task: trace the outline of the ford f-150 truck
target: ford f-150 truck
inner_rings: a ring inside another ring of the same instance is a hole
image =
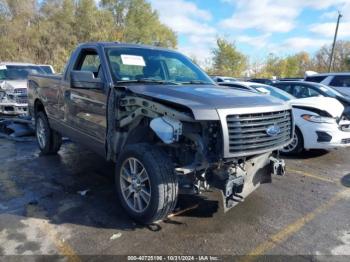
[[[86,43],[78,46],[72,55],[62,75],[31,75],[28,82],[29,90],[29,111],[35,120],[36,137],[42,153],[47,154],[57,153],[61,146],[62,136],[66,136],[96,151],[116,163],[115,180],[117,194],[122,205],[130,217],[144,223],[150,223],[164,218],[175,208],[178,193],[195,193],[206,189],[210,186],[222,191],[225,211],[241,202],[262,183],[270,182],[272,174],[284,175],[284,161],[279,159],[277,150],[282,148],[291,142],[294,130],[293,120],[290,106],[278,99],[248,91],[231,90],[227,88],[218,86],[199,68],[186,57],[177,52],[156,47],[117,43]]]

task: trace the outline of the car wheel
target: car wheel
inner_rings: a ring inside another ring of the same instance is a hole
[[[175,208],[178,192],[178,184],[173,164],[169,158],[160,148],[146,144],[136,144],[127,147],[122,153],[117,161],[115,178],[116,182],[116,190],[121,203],[127,214],[133,219],[144,224],[149,224],[162,219],[166,218],[169,213]]]
[[[62,142],[62,138],[60,134],[50,128],[48,120],[46,114],[43,112],[39,112],[36,114],[35,125],[36,137],[38,145],[41,151],[44,155],[56,154],[59,150],[61,146]]]
[[[281,154],[282,153],[286,155],[289,155],[301,153],[303,151],[304,147],[303,137],[300,130],[296,127],[295,130],[292,142],[281,150]]]

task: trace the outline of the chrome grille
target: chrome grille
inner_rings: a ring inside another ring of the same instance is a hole
[[[228,130],[229,146],[229,150],[230,154],[254,154],[254,152],[262,152],[277,148],[286,144],[291,139],[293,131],[291,109],[282,111],[263,113],[244,114],[234,115],[227,115],[226,118]],[[280,131],[274,135],[268,135],[267,129],[272,126],[278,127]]]
[[[27,89],[25,88],[16,88],[18,89],[14,89],[14,93],[17,94],[27,94]]]
[[[25,97],[16,97],[15,100],[16,103],[19,104],[27,104],[28,103],[28,99]]]

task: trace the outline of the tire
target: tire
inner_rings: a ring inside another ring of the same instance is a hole
[[[38,145],[43,155],[49,155],[56,154],[59,150],[61,146],[62,142],[62,138],[60,134],[50,128],[48,120],[46,114],[43,112],[39,112],[36,114],[35,123],[35,132]]]
[[[135,144],[129,146],[122,152],[117,161],[115,178],[117,194],[122,205],[127,214],[134,220],[143,224],[149,224],[166,218],[170,212],[174,210],[177,201],[178,191],[178,184],[172,161],[161,149],[156,146],[152,146],[148,144]],[[131,169],[132,164],[134,167],[136,162],[136,168]]]
[[[302,134],[300,130],[296,126],[294,135],[293,140],[288,146],[284,147],[281,151],[282,154],[287,155],[293,155],[301,153],[304,149],[304,142]]]

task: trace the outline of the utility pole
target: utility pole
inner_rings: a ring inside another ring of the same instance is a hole
[[[340,20],[340,19],[342,16],[342,15],[339,10],[338,12],[338,16],[337,23],[336,27],[335,32],[333,43],[331,53],[329,64],[328,72],[331,72],[333,65],[333,59],[335,46],[337,37],[338,31]]]

